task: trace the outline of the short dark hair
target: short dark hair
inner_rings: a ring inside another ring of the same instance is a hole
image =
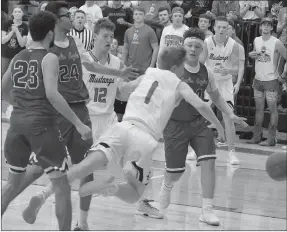
[[[86,13],[82,10],[78,10],[73,14],[76,15],[76,13],[81,13],[85,15],[86,17]]]
[[[40,12],[33,15],[31,17],[29,20],[29,31],[34,42],[39,42],[45,39],[45,38],[49,32],[50,31],[54,32],[55,27],[57,19],[55,15],[53,13],[45,11],[40,11]]]
[[[159,13],[166,10],[168,13],[169,15],[171,13],[169,8],[166,6],[162,6],[164,7],[160,7],[158,10],[158,14]]]
[[[228,22],[230,26],[232,26],[233,29],[235,29],[235,24],[233,20],[232,19],[228,19]]]
[[[208,19],[211,24],[212,19],[211,16],[210,16],[207,14],[202,14],[198,17],[201,18],[203,18]]]
[[[183,36],[183,40],[184,39],[191,37],[194,37],[204,41],[205,40],[205,36],[204,32],[200,29],[196,27],[192,27],[194,28],[190,28],[184,32]]]
[[[68,10],[68,3],[64,1],[49,1],[49,2],[45,8],[45,11],[48,11],[56,15],[57,17],[58,15],[60,7],[61,8],[67,8]]]
[[[134,11],[133,12],[137,11],[142,12],[145,14],[146,14],[146,12],[144,8],[142,7],[138,7],[134,8]]]
[[[159,57],[160,64],[164,67],[161,68],[168,70],[174,65],[179,66],[185,62],[186,58],[186,49],[182,46],[179,46],[175,47],[166,47],[160,52]]]
[[[96,23],[94,27],[94,33],[98,34],[101,29],[105,29],[107,30],[114,31],[115,29],[116,28],[114,23],[108,19],[106,18],[102,18],[100,19],[96,22]]]
[[[215,22],[218,21],[223,21],[228,23],[228,19],[224,16],[218,16],[217,18],[216,16]]]

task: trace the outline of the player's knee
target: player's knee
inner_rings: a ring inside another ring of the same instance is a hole
[[[215,171],[215,159],[213,158],[211,159],[204,159],[199,161],[200,163],[200,165],[202,169],[206,169],[211,171]]]
[[[27,168],[27,172],[31,172],[32,174],[33,179],[37,179],[43,175],[44,173],[44,171],[40,166],[36,165],[31,165],[31,166]]]
[[[51,179],[52,185],[53,183],[53,188],[55,193],[55,197],[64,196],[68,198],[70,198],[71,191],[71,187],[68,181],[66,174],[64,172],[64,175],[58,177],[52,178]]]
[[[166,170],[165,175],[165,183],[170,184],[170,185],[178,181],[181,177],[185,171],[185,169],[180,172],[170,171]]]

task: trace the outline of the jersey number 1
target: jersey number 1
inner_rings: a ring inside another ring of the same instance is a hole
[[[158,81],[154,81],[151,86],[145,98],[145,104],[149,104],[150,101],[152,96],[153,95],[155,91],[158,86]]]

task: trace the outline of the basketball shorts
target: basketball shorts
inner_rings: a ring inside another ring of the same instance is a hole
[[[86,152],[89,150],[93,143],[93,139],[85,140],[82,139],[80,133],[77,131],[75,126],[63,116],[59,114],[58,121],[62,139],[67,148],[69,154],[71,158],[73,164],[76,164],[80,162],[84,159]],[[74,112],[84,124],[92,128],[91,122],[88,110],[84,102],[82,103],[77,103],[69,104],[69,105]]]
[[[96,115],[90,115],[90,118],[92,123],[93,141],[96,142],[101,135],[112,125],[118,122],[117,117],[117,116],[114,111],[112,114]]]
[[[216,80],[216,85],[220,94],[227,103],[229,103],[230,102],[233,106],[234,104],[234,96],[233,91],[234,93],[234,88],[233,83],[231,77],[230,79]],[[207,100],[210,100],[210,98],[207,92],[205,90],[205,94],[204,98]]]
[[[118,114],[124,114],[125,112],[126,107],[127,103],[128,102],[117,100],[119,99],[115,99],[114,107],[114,111]]]
[[[128,169],[130,174],[132,172],[135,177],[143,184],[148,184],[150,176],[150,170],[152,163],[152,156],[158,145],[158,143],[148,132],[144,131],[131,123],[127,121],[122,122],[114,124],[104,133],[92,147],[89,151],[102,151],[106,156],[109,162],[113,162],[123,167],[127,160],[132,161],[131,168]]]
[[[68,168],[68,164],[67,153],[66,148],[64,144],[61,140],[61,135],[58,127],[56,126],[43,129],[43,131],[36,133],[22,134],[10,128],[8,130],[4,146],[4,152],[6,160],[9,165],[9,169],[11,173],[17,174],[25,172],[26,168],[29,163],[31,153],[34,153],[31,158],[35,162],[43,168],[46,174],[48,174],[56,170],[57,171],[65,172]]]
[[[206,127],[206,120],[201,116],[190,122],[186,122],[170,120],[164,130],[165,150],[166,168],[167,172],[180,173],[184,172],[185,170],[186,157],[188,152],[188,145],[190,145],[194,150],[197,156],[197,161],[199,162],[203,160],[212,159],[216,159],[215,146],[212,130]]]

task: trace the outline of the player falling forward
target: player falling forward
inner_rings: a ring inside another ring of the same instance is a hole
[[[50,1],[46,7],[46,10],[55,14],[57,18],[55,29],[55,34],[54,45],[48,50],[59,58],[59,69],[57,70],[58,78],[59,92],[69,104],[69,105],[83,123],[90,127],[91,127],[91,123],[88,110],[86,106],[86,102],[89,98],[89,94],[83,81],[82,66],[83,61],[81,55],[84,50],[83,45],[79,40],[67,35],[72,26],[67,2],[57,1]],[[63,117],[60,114],[57,119],[62,138],[67,148],[73,164],[79,163],[84,157],[84,156],[93,143],[92,139],[84,140],[76,127]],[[36,215],[30,213],[30,206],[37,205],[41,205],[49,195],[53,194],[53,190],[52,186],[48,186],[45,190],[31,200],[28,207],[23,212],[23,218],[28,223],[34,223],[36,219]],[[18,194],[43,174],[43,169],[36,165],[38,162],[33,157],[32,162],[35,163],[28,168],[24,179],[18,189]],[[80,198],[80,218],[78,223],[82,227],[87,228],[87,220],[91,197],[84,198]],[[127,74],[133,75],[133,69],[129,68],[121,70],[107,68],[98,64],[95,64],[91,66],[98,72],[105,74],[120,76]],[[92,174],[82,180],[80,185],[93,179]]]
[[[91,131],[89,127],[82,123],[59,92],[58,91],[58,78],[59,60],[57,56],[47,51],[54,39],[54,31],[57,19],[52,13],[46,12],[41,12],[31,17],[29,21],[29,29],[33,41],[29,49],[25,49],[15,56],[2,80],[2,85],[4,98],[13,105],[13,109],[10,122],[10,127],[7,133],[4,148],[5,157],[9,165],[9,177],[7,183],[3,186],[2,193],[1,215],[3,215],[11,201],[19,195],[19,189],[21,184],[25,178],[30,155],[34,151],[38,163],[49,177],[55,192],[56,207],[56,214],[58,221],[60,230],[71,230],[72,211],[71,204],[71,190],[66,175],[66,171],[68,167],[66,148],[60,139],[61,137],[56,119],[59,111],[73,125],[84,139],[91,137]]]
[[[177,76],[182,76],[184,71],[184,63],[186,55],[186,50],[182,47],[172,47],[164,49],[160,55],[159,64],[159,69],[149,68],[146,73],[135,81],[129,82],[130,87],[137,88],[130,96],[123,122],[112,125],[99,139],[88,152],[86,158],[80,163],[72,167],[68,174],[68,178],[69,182],[82,178],[105,166],[110,162],[122,163],[123,157],[133,161],[128,163],[125,170],[126,178],[126,182],[117,184],[104,180],[100,182],[91,182],[82,186],[79,191],[80,196],[84,197],[95,193],[107,196],[112,195],[128,203],[134,203],[138,201],[142,195],[149,181],[152,161],[152,156],[159,142],[163,141],[162,133],[171,114],[174,109],[179,102],[184,99],[194,106],[208,120],[215,124],[219,130],[219,136],[224,140],[223,128],[211,109],[208,104],[202,101],[192,90],[188,85],[180,80]]]
[[[173,112],[168,123],[164,130],[165,152],[166,168],[164,180],[161,187],[159,205],[161,210],[168,207],[170,203],[171,193],[173,186],[181,177],[185,170],[186,159],[189,143],[194,150],[197,156],[197,160],[201,167],[202,203],[202,212],[200,220],[212,225],[219,225],[219,220],[213,212],[213,202],[215,186],[215,162],[216,156],[213,132],[207,127],[206,120],[200,114],[196,108],[182,100],[179,105]],[[199,57],[202,51],[205,37],[204,32],[197,28],[192,28],[184,33],[184,45],[187,52],[187,58],[185,64],[185,70],[181,80],[189,85],[189,86],[202,100],[204,97],[204,92],[207,91],[213,103],[233,121],[237,123],[243,124],[242,119],[236,116],[220,94],[214,80],[213,73],[209,70],[204,65],[199,62]],[[161,215],[150,215],[146,211],[141,213],[153,217],[160,218]],[[138,208],[141,208],[142,201],[141,200]]]

